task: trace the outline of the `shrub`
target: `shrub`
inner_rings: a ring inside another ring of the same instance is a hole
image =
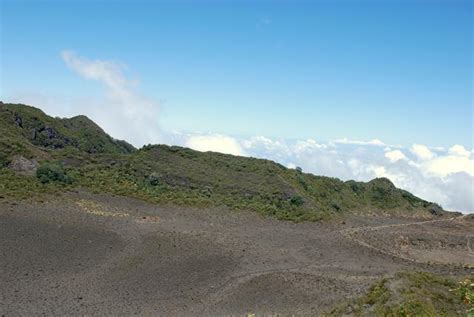
[[[290,202],[291,204],[296,206],[300,206],[304,203],[304,199],[300,196],[293,196],[290,200]]]
[[[147,180],[148,184],[152,186],[156,186],[160,184],[160,178],[158,174],[159,173],[154,172],[149,175]]]
[[[467,278],[459,282],[459,286],[455,289],[458,293],[460,297],[461,301],[469,307],[469,312],[473,312],[471,313],[474,314],[474,277],[470,277],[472,278]]]
[[[209,198],[212,196],[212,188],[207,186],[205,187],[199,192],[203,195]]]
[[[0,168],[5,167],[8,165],[9,161],[6,155],[5,155],[1,153],[0,154]]]
[[[331,207],[337,211],[340,211],[341,210],[341,206],[340,204],[336,202],[332,202],[331,205]]]
[[[359,194],[363,192],[364,190],[364,185],[358,182],[352,180],[347,182],[347,185],[348,183],[351,189],[354,193]]]
[[[148,151],[152,149],[153,147],[153,145],[149,144],[145,145],[141,148],[141,150],[146,151]]]
[[[44,184],[52,182],[60,182],[68,184],[72,183],[72,178],[66,174],[61,164],[51,163],[47,162],[42,164],[37,170],[36,175],[40,182]]]

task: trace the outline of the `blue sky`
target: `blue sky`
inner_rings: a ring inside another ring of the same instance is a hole
[[[272,159],[291,168],[298,166],[314,174],[365,181],[378,177],[387,177],[397,186],[452,210],[474,212],[473,90],[472,1],[447,0],[321,1],[181,1],[168,2],[148,1],[24,1],[1,0],[1,28],[0,99],[7,102],[20,102],[39,107],[53,116],[87,115],[114,137],[127,140],[137,146],[149,143],[177,144],[202,151],[212,151]]]
[[[71,73],[59,56],[62,50],[73,50],[90,59],[104,59],[127,64],[126,76],[139,82],[138,92],[159,101],[161,109],[158,120],[162,130],[205,131],[242,136],[263,135],[279,138],[312,138],[327,140],[339,138],[368,139],[377,138],[389,143],[407,145],[418,143],[447,147],[456,143],[472,149],[473,130],[472,93],[472,5],[470,1],[274,1],[253,3],[249,1],[171,2],[133,1],[3,1],[2,6],[2,72],[1,98],[7,101],[19,94],[37,92],[53,96],[83,97],[100,95],[100,86]]]

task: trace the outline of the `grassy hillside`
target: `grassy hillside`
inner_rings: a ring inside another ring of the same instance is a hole
[[[344,303],[327,314],[327,316],[444,316],[474,316],[474,278],[471,276],[457,281],[451,278],[442,277],[431,273],[421,272],[402,272],[397,274],[393,277],[384,279],[372,286],[366,295],[358,299]]]
[[[29,157],[38,156],[45,157],[48,149],[53,149],[76,148],[87,153],[132,153],[135,149],[131,145],[123,141],[119,141],[115,140],[108,135],[97,125],[85,116],[77,116],[69,119],[55,118],[48,116],[38,109],[30,106],[14,104],[6,104],[0,103],[0,145],[3,157],[19,154]]]
[[[351,181],[345,182],[338,179],[303,173],[268,160],[234,156],[210,152],[203,153],[175,146],[158,145],[148,146],[136,150],[126,142],[114,140],[87,117],[80,116],[69,119],[52,118],[35,108],[23,105],[0,104],[0,150],[3,167],[1,173],[0,189],[4,196],[21,197],[29,192],[62,190],[82,186],[94,191],[104,191],[141,198],[152,202],[194,205],[201,206],[224,205],[234,209],[251,210],[282,219],[299,221],[306,220],[316,220],[338,214],[351,213],[393,213],[425,215],[441,211],[438,206],[418,198],[407,192],[396,188],[387,178],[375,179],[367,183]],[[42,164],[41,174],[38,179],[17,175],[9,169],[15,155],[21,155],[27,158],[34,158]]]

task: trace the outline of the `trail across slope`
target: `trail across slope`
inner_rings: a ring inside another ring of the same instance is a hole
[[[392,229],[402,229],[405,227],[409,227],[430,225],[446,223],[446,224],[450,224],[456,221],[463,221],[467,216],[455,216],[447,218],[427,220],[403,223],[387,224],[372,226],[363,226],[354,228],[344,229],[340,231],[342,235],[364,247],[371,249],[384,254],[397,257],[410,262],[419,263],[426,263],[426,261],[419,260],[413,257],[409,257],[399,252],[395,252],[396,248],[382,248],[371,243],[371,239],[364,239],[362,238],[366,233],[380,231],[386,232]],[[464,234],[466,249],[466,256],[470,257],[474,257],[470,244],[470,240],[474,235],[467,233]],[[387,235],[385,243],[391,240]],[[474,229],[474,225],[470,224],[473,231]],[[372,236],[372,241],[375,240]]]

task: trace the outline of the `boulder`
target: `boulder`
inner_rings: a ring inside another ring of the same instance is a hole
[[[34,158],[30,160],[20,155],[15,155],[12,159],[9,165],[9,168],[14,171],[18,174],[31,176],[35,175],[37,168],[39,164],[38,163]]]

